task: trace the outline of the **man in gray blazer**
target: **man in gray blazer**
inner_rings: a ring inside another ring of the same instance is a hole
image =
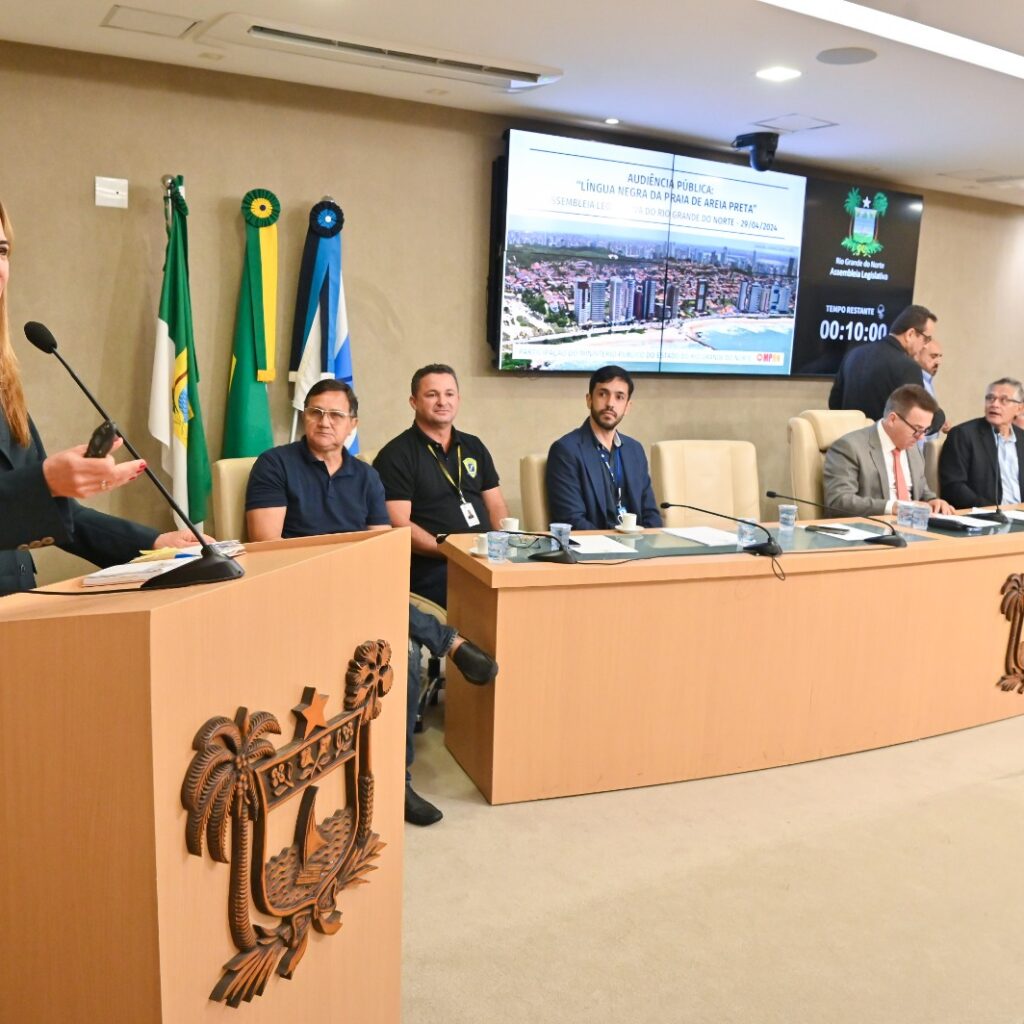
[[[897,500],[910,500],[928,503],[933,512],[952,513],[952,507],[931,491],[925,478],[923,456],[915,444],[931,427],[938,403],[921,385],[906,384],[893,391],[885,405],[882,418],[875,424],[844,435],[832,445],[826,455],[824,466],[824,501],[851,515],[880,515],[892,513]]]

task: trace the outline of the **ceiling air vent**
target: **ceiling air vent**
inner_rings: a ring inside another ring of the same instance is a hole
[[[431,77],[468,82],[506,90],[520,90],[546,85],[559,79],[563,72],[552,68],[519,64],[513,67],[504,62],[488,61],[469,56],[438,51],[412,51],[377,41],[348,36],[336,36],[323,31],[273,23],[239,14],[227,14],[210,23],[196,38],[202,41],[241,45],[367,67],[412,73]]]

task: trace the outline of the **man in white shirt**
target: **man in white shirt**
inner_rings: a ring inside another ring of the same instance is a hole
[[[845,435],[833,444],[826,455],[824,466],[824,501],[850,515],[879,515],[892,513],[897,500],[926,502],[934,513],[952,513],[952,507],[933,493],[925,480],[923,457],[915,444],[930,428],[938,403],[921,385],[907,384],[893,391],[885,406],[882,418],[876,423]]]

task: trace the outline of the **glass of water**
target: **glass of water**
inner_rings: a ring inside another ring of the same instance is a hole
[[[747,518],[743,519],[738,522],[737,537],[737,544],[739,548],[744,548],[756,542],[758,533],[755,520]]]
[[[908,501],[898,501],[896,504],[897,526],[905,528],[914,528],[914,511],[916,503]]]
[[[487,533],[487,556],[488,562],[495,563],[499,563],[507,561],[509,548],[509,536],[507,532],[503,531],[491,531]]]

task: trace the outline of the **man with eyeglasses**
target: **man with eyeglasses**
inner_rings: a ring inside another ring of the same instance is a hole
[[[880,341],[860,345],[849,350],[841,364],[831,391],[828,404],[830,409],[858,409],[873,420],[881,420],[888,397],[899,387],[911,384],[923,387],[922,368],[916,360],[923,346],[935,340],[937,316],[924,306],[911,304],[895,318],[888,336]],[[940,430],[946,418],[936,404],[935,417],[928,433]]]
[[[349,384],[329,378],[316,383],[307,392],[303,413],[304,437],[293,443],[279,446],[262,453],[252,468],[246,494],[246,520],[249,539],[258,541],[391,528],[382,483],[373,467],[349,454],[344,444],[358,424],[358,399]],[[468,681],[482,685],[493,680],[499,668],[492,658],[450,627],[409,604],[410,653],[407,686],[405,821],[419,825],[429,825],[441,819],[441,811],[412,790],[409,768],[414,758],[413,737],[419,700],[421,643],[435,656],[450,656]]]
[[[1024,388],[1019,380],[1003,377],[989,385],[984,396],[984,416],[958,425],[950,431],[940,455],[940,484],[943,495],[958,508],[993,505],[1010,505],[1020,503],[1024,492],[1024,431],[1014,425],[1014,419],[1024,406]]]
[[[878,422],[845,435],[836,441],[827,452],[824,464],[824,501],[850,516],[891,514],[897,501],[926,502],[934,513],[949,513],[953,511],[951,506],[931,491],[925,478],[923,457],[916,444],[931,428],[937,404],[924,388],[916,383],[898,387],[890,396]]]

